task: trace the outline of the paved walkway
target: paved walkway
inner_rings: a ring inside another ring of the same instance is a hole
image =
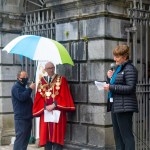
[[[30,144],[29,143],[28,148],[27,150],[44,150],[44,148],[39,148],[35,145]],[[13,145],[8,145],[6,146],[0,146],[0,150],[13,150]]]
[[[29,144],[27,150],[44,150],[44,147],[37,147],[37,145],[33,144]],[[6,145],[4,146],[0,146],[0,150],[13,150],[13,145]],[[69,150],[67,149],[63,148],[65,149],[62,150]],[[73,150],[73,149],[72,148],[72,150]]]

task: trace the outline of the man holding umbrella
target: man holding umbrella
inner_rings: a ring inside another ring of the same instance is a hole
[[[31,95],[32,92],[35,87],[35,83],[31,83],[29,87],[27,89],[26,86],[28,82],[28,75],[26,71],[20,71],[17,75],[17,81],[13,86],[11,91],[12,95],[12,101],[14,113],[15,126],[16,140],[15,138],[14,146],[13,150],[27,150],[27,148],[29,141],[31,133],[32,123],[32,108],[33,104],[32,100]]]
[[[52,62],[48,62],[45,66],[45,72],[46,70],[48,76],[41,77],[41,78],[38,85],[36,94],[33,106],[33,116],[38,117],[40,117],[40,138],[39,145],[41,146],[45,146],[45,150],[61,150],[63,149],[64,141],[66,126],[67,117],[66,116],[66,112],[75,110],[75,107],[73,101],[67,82],[66,78],[57,74],[55,74],[55,67],[53,63]],[[60,111],[59,121],[57,122],[50,121],[50,122],[45,121],[45,110],[52,113],[53,115],[54,110],[56,110]]]

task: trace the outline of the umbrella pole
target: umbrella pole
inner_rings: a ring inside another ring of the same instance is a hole
[[[35,61],[34,66],[35,66],[34,69],[33,79],[33,83],[37,82],[36,81],[36,71],[37,69],[38,61]]]

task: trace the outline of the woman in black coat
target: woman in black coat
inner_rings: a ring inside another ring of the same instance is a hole
[[[108,91],[108,106],[107,110],[112,112],[111,113],[114,135],[116,146],[116,150],[135,150],[135,145],[134,136],[132,130],[132,120],[133,114],[134,112],[138,112],[138,108],[136,96],[136,85],[138,77],[137,71],[136,69],[131,63],[129,59],[129,47],[126,45],[119,45],[113,50],[114,60],[116,63],[116,67],[115,71],[109,70],[107,73],[108,84],[104,85],[104,90]]]

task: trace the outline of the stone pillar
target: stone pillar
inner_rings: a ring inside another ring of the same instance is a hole
[[[65,141],[66,143],[66,147],[73,148],[88,148],[88,150],[99,149],[114,149],[114,143],[110,113],[106,112],[106,105],[107,97],[105,91],[99,91],[94,84],[95,80],[101,81],[105,81],[106,77],[106,73],[109,68],[111,62],[113,61],[112,50],[116,45],[122,43],[126,43],[127,36],[125,30],[125,28],[130,24],[127,18],[125,0],[120,1],[116,1],[98,0],[92,1],[94,0],[79,1],[81,0],[61,0],[63,1],[55,0],[47,0],[47,6],[54,10],[55,14],[56,22],[56,40],[61,41],[69,51],[75,63],[74,67],[67,65],[59,66],[58,72],[66,76],[70,84],[72,95],[76,104],[76,112],[68,114],[68,120],[67,133]]]
[[[10,41],[19,35],[20,35],[21,31],[21,27],[23,24],[24,19],[21,15],[21,11],[23,11],[23,5],[21,5],[20,0],[17,0],[13,2],[9,1],[1,1],[0,6],[0,145],[9,144],[10,144],[11,137],[14,136],[14,123],[12,106],[11,99],[11,88],[15,81],[17,72],[20,70],[20,62],[19,57],[14,60],[14,59],[13,55],[1,51],[4,46]]]

